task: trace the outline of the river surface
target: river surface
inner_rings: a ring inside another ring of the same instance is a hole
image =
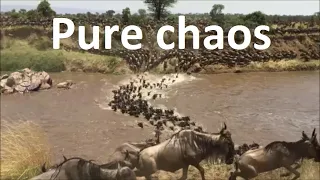
[[[180,75],[179,80],[163,92],[165,98],[157,100],[152,100],[152,104],[169,108],[175,108],[180,114],[190,116],[192,120],[201,123],[207,131],[217,132],[223,122],[226,122],[228,129],[232,132],[232,137],[236,144],[256,142],[263,145],[275,140],[295,141],[300,137],[303,130],[309,135],[315,127],[319,130],[319,72],[282,72],[278,73],[253,73],[200,75]],[[50,73],[55,83],[70,79],[77,83],[74,88],[67,90],[53,88],[49,90],[22,95],[18,94],[1,96],[1,120],[15,121],[20,120],[31,120],[41,125],[47,134],[53,151],[54,158],[61,158],[63,154],[67,156],[82,156],[89,159],[94,159],[101,162],[106,161],[109,154],[113,152],[114,148],[124,142],[131,141],[141,141],[151,136],[153,130],[151,126],[141,129],[136,125],[138,121],[146,121],[142,118],[135,118],[111,111],[107,108],[108,98],[111,94],[111,90],[121,81],[125,81],[131,76],[120,76],[96,74],[70,73]],[[162,76],[155,77],[153,79],[161,79]]]

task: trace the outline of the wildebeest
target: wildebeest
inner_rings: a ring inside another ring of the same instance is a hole
[[[141,150],[158,144],[160,143],[160,137],[161,133],[158,129],[157,131],[156,129],[155,134],[156,139],[147,139],[146,141],[137,143],[135,142],[130,142],[124,143],[117,147],[114,152],[109,158],[110,162],[103,167],[108,167],[108,169],[113,169],[117,168],[117,163],[119,162],[123,162],[124,163],[120,165],[131,167],[129,168],[133,169],[135,168],[138,161],[138,155]]]
[[[175,134],[165,141],[157,145],[147,148],[143,150],[139,153],[139,161],[135,172],[137,176],[143,176],[147,179],[150,179],[152,174],[159,170],[174,172],[180,169],[183,169],[183,174],[181,179],[186,179],[187,175],[188,167],[191,165],[197,168],[201,174],[202,180],[205,180],[204,170],[199,163],[210,156],[216,154],[224,154],[227,164],[232,164],[234,155],[234,144],[231,137],[231,133],[225,129],[227,129],[226,123],[224,126],[219,133],[203,133],[192,130],[181,130]]]
[[[133,171],[128,167],[120,167],[120,164],[118,164],[118,169],[114,170],[102,168],[103,165],[99,165],[92,162],[79,157],[74,157],[67,159],[65,157],[63,162],[47,170],[43,166],[42,170],[47,171],[39,175],[30,179],[31,180],[44,180],[42,179],[51,180],[136,180],[136,177]]]
[[[302,138],[295,142],[275,141],[268,144],[267,146],[253,150],[248,151],[238,158],[235,162],[235,172],[232,172],[228,180],[235,180],[239,176],[246,179],[250,179],[256,177],[260,173],[274,170],[283,167],[287,169],[290,173],[295,174],[294,180],[300,177],[300,173],[294,168],[290,166],[294,164],[299,160],[306,158],[315,158],[315,161],[319,161],[319,155],[316,138],[315,129],[314,130],[311,139],[302,131]]]
[[[99,165],[85,159],[77,157],[66,159],[61,163],[45,172],[37,176],[30,179],[31,180],[45,180],[43,179],[50,180],[136,180],[136,177],[133,171],[128,167],[121,167],[118,164],[118,169],[114,170],[102,168],[100,167],[104,165]]]

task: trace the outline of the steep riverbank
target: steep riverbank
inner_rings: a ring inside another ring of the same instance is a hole
[[[214,52],[210,56],[209,51],[204,51],[202,55],[198,55],[188,48],[192,47],[192,39],[186,40],[187,50],[176,52],[164,52],[152,46],[147,42],[141,43],[149,50],[133,51],[126,51],[121,47],[119,39],[114,40],[113,50],[109,51],[104,50],[88,51],[87,52],[79,50],[76,38],[64,39],[61,42],[62,50],[52,50],[51,30],[44,30],[39,27],[14,27],[10,28],[4,28],[1,32],[1,71],[13,71],[27,67],[37,71],[42,70],[50,72],[72,71],[93,72],[119,74],[129,74],[136,72],[147,70],[156,73],[171,73],[176,71],[183,72],[205,73],[209,74],[213,73],[236,72],[269,71],[267,72],[281,71],[320,70],[320,64],[316,54],[318,52],[317,45],[317,38],[314,34],[308,35],[297,35],[290,38],[272,37],[272,45],[268,51],[264,52],[251,52],[250,50],[240,53],[227,50]],[[195,61],[191,59],[199,59],[199,61]],[[160,56],[156,58],[153,56]]]

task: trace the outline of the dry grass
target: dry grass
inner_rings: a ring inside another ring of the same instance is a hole
[[[28,179],[40,173],[40,168],[45,161],[48,165],[49,163],[50,149],[45,136],[40,127],[33,123],[29,121],[8,122],[2,120],[1,123],[1,179]]]
[[[233,169],[233,166],[229,165],[209,164],[204,164],[206,163],[202,164],[202,165],[205,170],[205,175],[206,179],[219,180],[225,180],[229,178],[230,173]],[[303,161],[302,166],[298,170],[301,174],[300,180],[319,180],[320,178],[320,163],[316,163],[312,160],[307,160]],[[254,180],[275,180],[279,179],[284,180],[288,180],[293,178],[293,175],[285,177],[280,177],[280,173],[284,173],[288,172],[283,168],[282,168],[269,172],[260,174],[258,177],[254,178]],[[170,173],[162,171],[156,174],[155,176],[159,176],[158,177],[159,180],[165,179],[166,180],[176,180],[181,177],[182,173],[182,170],[180,170],[175,173]],[[191,180],[196,180],[201,179],[201,177],[198,170],[193,167],[190,167],[189,170],[188,175],[188,179]],[[241,179],[240,177],[236,179]]]

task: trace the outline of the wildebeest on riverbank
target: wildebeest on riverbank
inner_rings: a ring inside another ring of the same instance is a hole
[[[286,168],[289,172],[290,175],[292,173],[296,176],[291,180],[294,180],[300,177],[300,173],[296,170],[299,166],[295,168],[290,166],[294,164],[299,160],[306,158],[314,158],[316,162],[320,162],[320,147],[316,137],[315,128],[310,139],[303,131],[302,134],[302,138],[295,142],[275,141],[270,143],[265,147],[253,150],[250,150],[243,154],[235,163],[235,172],[232,172],[229,180],[235,180],[239,176],[246,179],[250,179],[258,176],[258,174],[276,169],[282,167]]]
[[[155,146],[150,147],[143,150],[139,153],[139,161],[135,172],[137,176],[144,176],[147,180],[151,179],[152,174],[159,170],[174,172],[180,169],[183,169],[183,173],[181,179],[187,179],[188,169],[190,165],[198,169],[200,173],[203,180],[205,180],[204,170],[199,163],[203,160],[215,154],[223,155],[225,159],[226,164],[230,164],[233,162],[233,158],[235,154],[234,148],[234,144],[231,137],[231,133],[227,129],[226,123],[219,133],[203,133],[191,130],[182,130],[176,133],[169,139]]]
[[[133,171],[128,167],[121,167],[118,164],[118,169],[114,170],[115,169],[109,169],[103,168],[102,169],[103,165],[99,165],[85,159],[77,157],[66,159],[61,163],[55,167],[37,176],[30,179],[31,180],[59,180],[136,180],[136,177]]]

